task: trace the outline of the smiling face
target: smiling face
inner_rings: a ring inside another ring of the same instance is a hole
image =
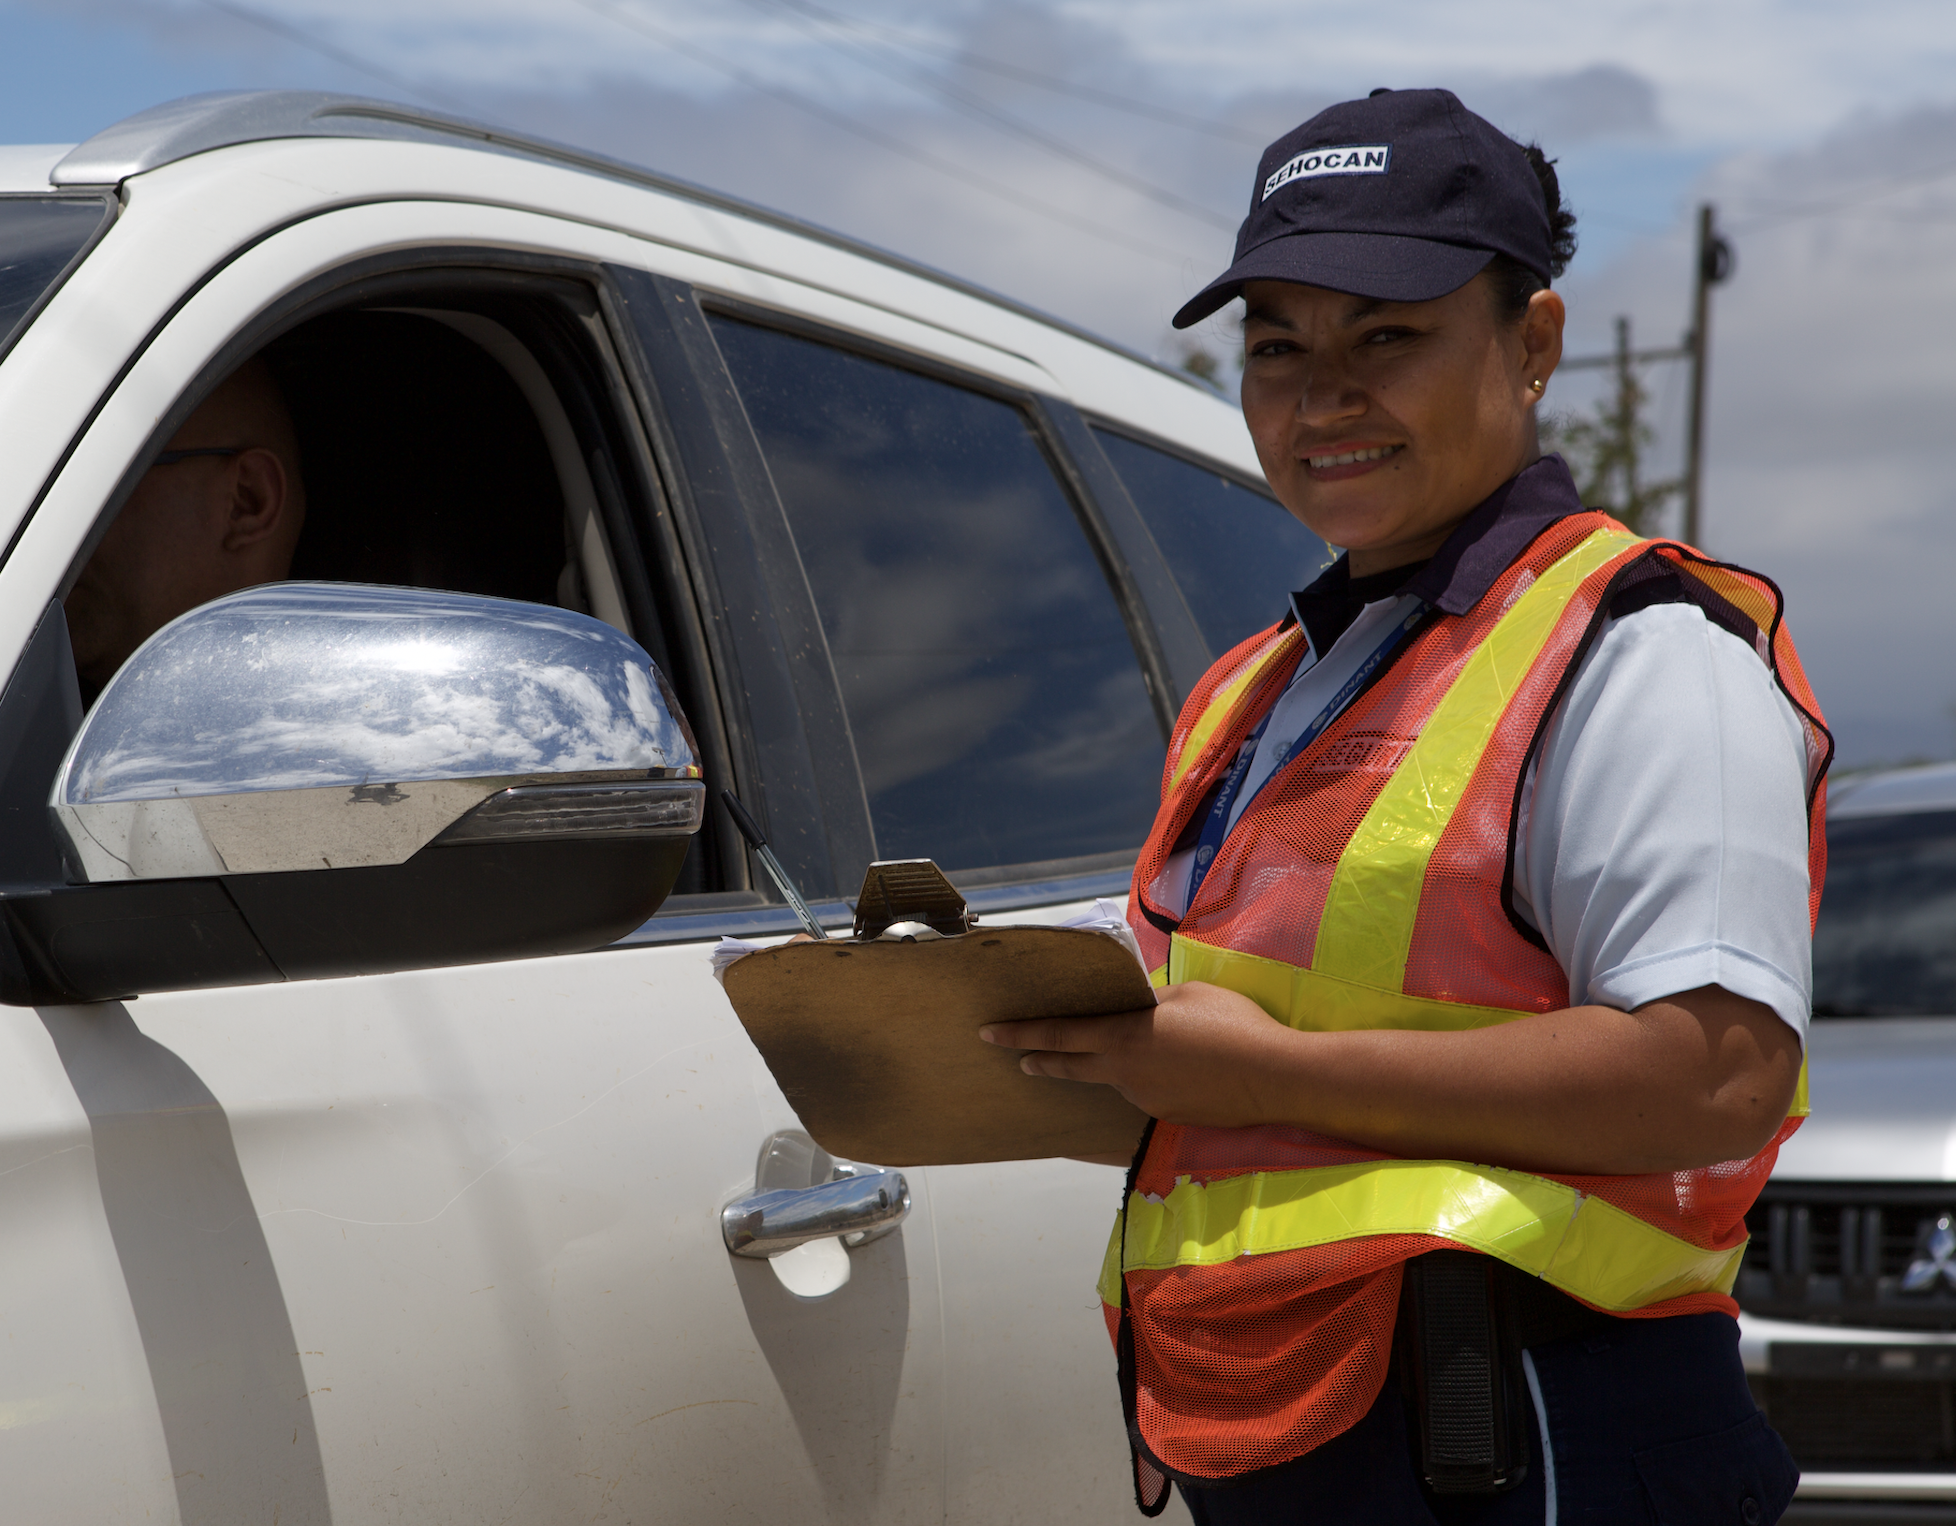
[[[1243,410],[1267,479],[1282,504],[1321,538],[1350,552],[1351,575],[1361,576],[1429,558],[1470,510],[1538,455],[1534,410],[1540,396],[1530,382],[1547,379],[1560,358],[1564,308],[1555,292],[1537,292],[1519,321],[1502,317],[1485,274],[1447,296],[1421,303],[1384,302],[1285,281],[1252,281],[1245,286]]]

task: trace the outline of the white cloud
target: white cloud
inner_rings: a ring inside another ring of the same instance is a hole
[[[1823,129],[1851,111],[1881,103],[1949,99],[1956,42],[1950,11],[1941,0],[1878,0],[1847,11],[1790,0],[1596,0],[1580,6],[1541,0],[1487,0],[1468,6],[1445,0],[1396,0],[1390,7],[1257,0],[1190,6],[1179,0],[1060,0],[1060,13],[1119,29],[1141,58],[1182,79],[1230,82],[1214,89],[1272,88],[1303,80],[1309,89],[1352,92],[1378,85],[1495,81],[1569,73],[1602,62],[1617,64],[1657,83],[1666,119],[1681,135],[1733,143],[1785,143]]]
[[[1493,0],[1467,7],[1445,0],[1398,0],[1389,7],[1281,0],[1053,0],[836,0],[828,7],[862,25],[827,25],[781,0],[724,0],[708,6],[669,0],[412,0],[61,0],[61,11],[206,38],[247,27],[238,14],[252,11],[417,78],[494,88],[567,88],[625,74],[698,97],[738,88],[726,77],[673,45],[702,47],[757,78],[857,104],[910,100],[909,88],[863,64],[860,48],[886,49],[904,39],[1021,60],[1092,83],[1147,83],[1164,99],[1224,109],[1241,97],[1269,93],[1300,99],[1335,98],[1379,85],[1444,83],[1490,91],[1604,67],[1651,82],[1665,122],[1685,139],[1780,146],[1817,133],[1858,109],[1951,98],[1956,33],[1943,0],[1885,0],[1856,7],[1850,19],[1797,0],[1604,0],[1579,7],[1537,0]],[[928,64],[929,53],[893,54]]]
[[[1735,277],[1714,296],[1705,541],[1711,550],[1774,576],[1787,592],[1790,621],[1848,764],[1952,753],[1956,680],[1947,660],[1950,569],[1956,566],[1956,348],[1946,340],[1956,323],[1956,109],[1858,123],[1796,153],[1735,158],[1708,176],[1702,189],[1719,204],[1739,256]],[[1650,340],[1662,342],[1684,325],[1690,248],[1681,228],[1571,285],[1569,297],[1590,331],[1611,311],[1640,313]],[[1661,445],[1675,460],[1676,430]]]

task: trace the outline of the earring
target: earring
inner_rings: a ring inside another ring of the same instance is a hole
[[[1532,390],[1539,394],[1543,392],[1545,387],[1545,382],[1539,378],[1531,381],[1530,385]]]

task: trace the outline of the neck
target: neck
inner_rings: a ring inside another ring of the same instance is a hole
[[[1431,559],[1461,521],[1457,520],[1440,530],[1418,540],[1401,542],[1382,547],[1348,549],[1348,572],[1354,578],[1360,578]]]

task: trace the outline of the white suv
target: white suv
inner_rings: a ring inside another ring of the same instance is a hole
[[[1237,411],[1192,381],[984,292],[833,235],[627,166],[382,102],[253,92],[171,103],[70,148],[0,148],[0,771],[0,1463],[10,1521],[1115,1521],[1132,1511],[1109,1349],[1092,1287],[1120,1177],[1068,1161],[910,1170],[846,1226],[772,1260],[732,1254],[722,1210],[760,1188],[814,1188],[872,1170],[814,1153],[709,971],[713,937],[785,935],[794,923],[713,801],[735,789],[822,918],[835,924],[872,859],[933,856],[988,919],[1049,920],[1121,891],[1152,812],[1165,727],[1210,658],[1276,616],[1324,551],[1267,497]],[[139,650],[83,717],[61,604],[118,511],[199,400],[254,355],[276,373],[297,426],[309,507],[291,576],[190,612]],[[466,766],[398,750],[473,707],[519,724]]]

